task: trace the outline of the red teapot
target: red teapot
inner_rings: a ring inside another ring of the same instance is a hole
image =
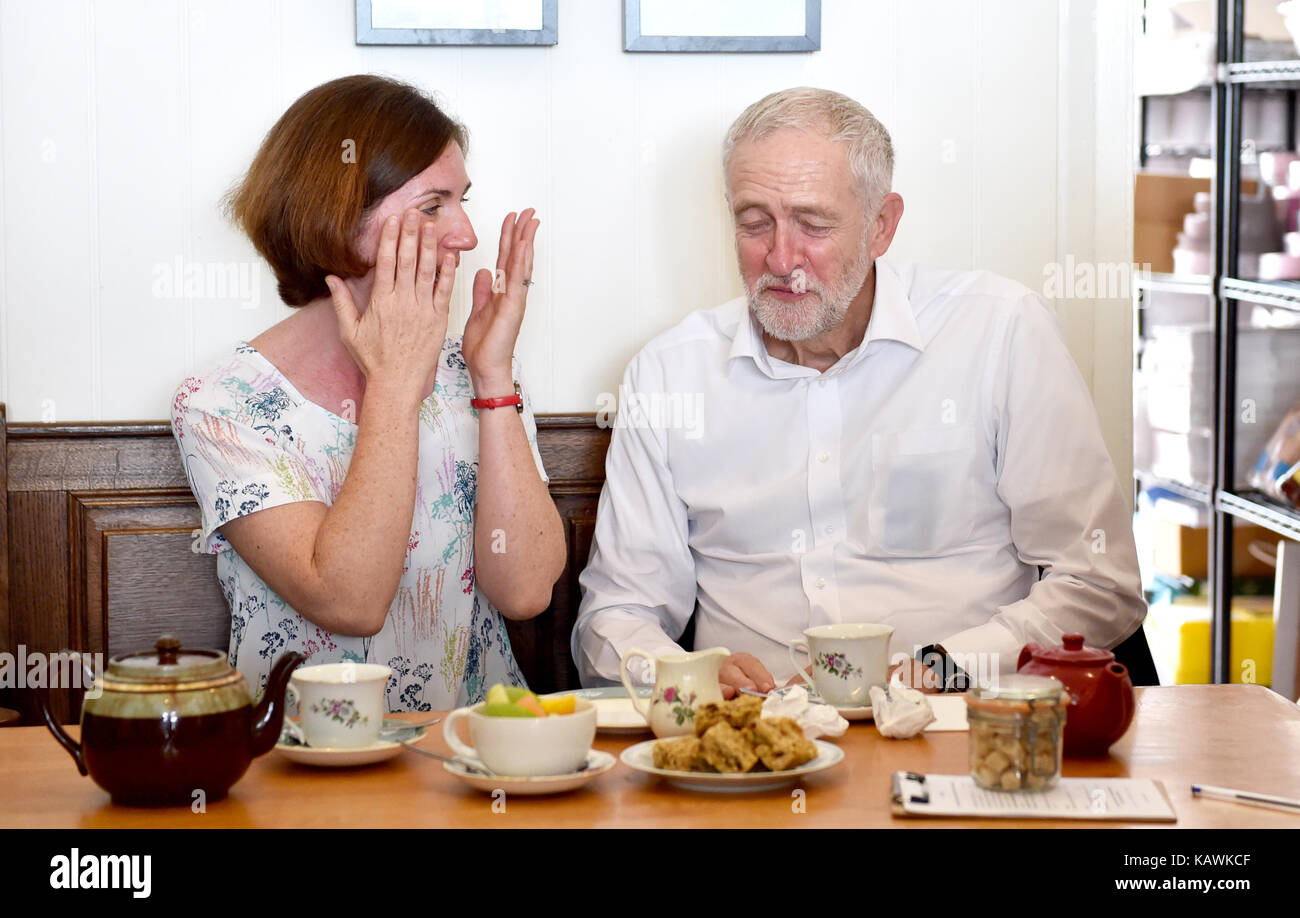
[[[1021,651],[1018,662],[1018,672],[1055,677],[1063,683],[1071,697],[1064,730],[1064,754],[1073,757],[1104,756],[1111,745],[1122,736],[1130,724],[1135,710],[1133,687],[1127,668],[1116,661],[1113,652],[1084,646],[1084,637],[1079,634],[1065,634],[1063,646],[1046,648],[1036,643],[1027,644]]]

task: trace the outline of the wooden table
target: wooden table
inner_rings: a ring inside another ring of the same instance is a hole
[[[0,729],[0,827],[867,827],[1117,825],[1113,823],[986,822],[902,819],[891,816],[887,795],[894,770],[963,774],[967,767],[967,733],[937,733],[906,741],[884,740],[870,723],[856,723],[837,741],[846,753],[843,763],[802,781],[804,813],[796,812],[791,787],[748,794],[720,794],[684,791],[620,764],[579,791],[553,797],[507,797],[505,813],[493,812],[493,798],[463,785],[434,760],[408,753],[382,764],[345,771],[297,766],[272,753],[255,761],[226,799],[209,804],[205,813],[195,815],[188,808],[134,809],[112,805],[106,793],[79,774],[70,758],[43,726]],[[1300,708],[1261,686],[1180,686],[1139,689],[1135,722],[1106,759],[1065,761],[1065,776],[1149,776],[1163,781],[1183,827],[1300,827],[1300,816],[1190,797],[1189,784],[1199,782],[1300,798]],[[614,754],[649,735],[598,738],[595,746]],[[439,724],[421,743],[431,750],[446,752]]]

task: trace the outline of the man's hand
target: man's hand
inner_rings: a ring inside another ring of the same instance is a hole
[[[733,699],[741,688],[754,690],[765,693],[772,691],[775,687],[774,679],[759,660],[750,654],[739,653],[731,655],[724,660],[719,672],[719,679],[724,699]]]
[[[916,660],[910,660],[893,665],[888,671],[887,680],[892,680],[895,673],[899,673],[901,682],[906,685],[926,693],[940,693],[941,687],[940,675],[933,669]]]

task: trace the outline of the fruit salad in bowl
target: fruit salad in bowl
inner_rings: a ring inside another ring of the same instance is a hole
[[[454,710],[444,722],[444,739],[457,755],[470,759],[477,759],[498,775],[525,777],[566,774],[579,770],[587,760],[596,732],[596,709],[591,701],[571,695],[539,696],[523,688],[493,685],[483,703]],[[468,722],[470,743],[465,745],[456,726],[462,718]]]
[[[524,687],[508,686],[498,683],[489,689],[481,711],[485,716],[508,717],[544,717],[554,715],[569,715],[575,713],[577,698],[571,694],[552,696],[539,696]]]

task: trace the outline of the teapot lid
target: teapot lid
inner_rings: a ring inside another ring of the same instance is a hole
[[[1033,653],[1033,659],[1054,663],[1075,664],[1102,666],[1109,664],[1114,661],[1114,655],[1111,651],[1084,646],[1084,635],[1071,633],[1063,636],[1063,645],[1049,648],[1042,648]]]
[[[115,657],[108,662],[108,675],[118,680],[155,686],[163,683],[172,684],[226,677],[235,673],[226,661],[226,655],[220,651],[204,650],[182,650],[181,641],[174,636],[164,635],[156,641],[154,650]]]

